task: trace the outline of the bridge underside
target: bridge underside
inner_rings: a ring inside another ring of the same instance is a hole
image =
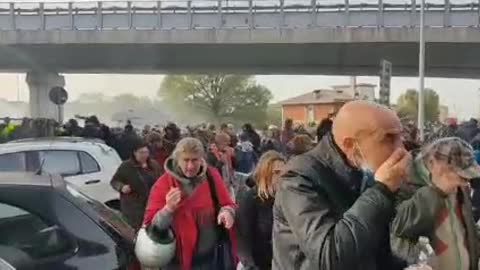
[[[42,70],[66,73],[191,73],[218,72],[260,74],[308,74],[331,75],[378,75],[379,63],[382,58],[392,61],[394,76],[416,76],[418,72],[418,44],[407,36],[403,43],[393,39],[365,39],[358,43],[354,36],[349,38],[350,42],[345,42],[346,38],[325,40],[323,37],[306,40],[295,40],[290,43],[286,42],[268,41],[253,43],[232,41],[228,42],[188,42],[180,43],[149,40],[142,42],[143,38],[126,42],[120,40],[100,42],[97,38],[91,42],[85,41],[75,44],[68,41],[30,44],[21,40],[5,42],[0,47],[0,71],[17,71]],[[439,77],[480,78],[480,36],[475,28],[475,36],[467,38],[469,42],[455,43],[456,37],[443,38],[446,42],[436,40],[427,44],[426,55],[426,76]],[[411,29],[405,31],[418,32]]]

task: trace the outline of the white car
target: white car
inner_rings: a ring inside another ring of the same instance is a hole
[[[0,144],[0,172],[16,171],[41,172],[62,175],[66,181],[74,185],[82,192],[112,208],[118,209],[119,205],[119,194],[110,185],[110,180],[122,162],[117,153],[114,149],[106,145],[100,140],[96,140],[72,137],[57,137],[53,138],[34,138],[15,141],[4,144]]]

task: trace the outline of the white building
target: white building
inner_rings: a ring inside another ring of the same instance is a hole
[[[347,93],[353,97],[351,98],[361,99],[370,101],[374,102],[375,100],[375,91],[376,85],[372,84],[362,83],[358,84],[355,84],[355,87],[352,87],[352,85],[340,85],[332,86],[333,90],[338,91],[342,91],[345,93]]]

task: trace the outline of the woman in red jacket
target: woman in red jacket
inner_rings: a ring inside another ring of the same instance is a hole
[[[235,206],[219,173],[215,168],[208,167],[205,161],[204,147],[198,139],[192,138],[185,138],[178,143],[171,157],[165,163],[165,174],[156,182],[151,191],[145,214],[144,224],[156,226],[157,230],[165,230],[172,228],[174,232],[177,244],[175,257],[168,266],[161,269],[198,270],[215,269],[211,264],[215,248],[219,240],[217,233],[217,224],[225,227],[229,232],[233,255],[235,255],[235,238],[233,232],[233,228],[235,212]],[[207,177],[213,181],[221,208],[217,216],[214,215],[215,211]]]

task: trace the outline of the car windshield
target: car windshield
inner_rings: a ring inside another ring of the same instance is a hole
[[[66,190],[81,203],[86,204],[93,208],[100,218],[102,223],[103,223],[111,229],[112,229],[117,233],[126,238],[133,243],[135,237],[135,233],[134,229],[130,226],[128,224],[121,215],[114,210],[109,208],[103,204],[91,198],[79,191],[71,184],[66,184]]]

